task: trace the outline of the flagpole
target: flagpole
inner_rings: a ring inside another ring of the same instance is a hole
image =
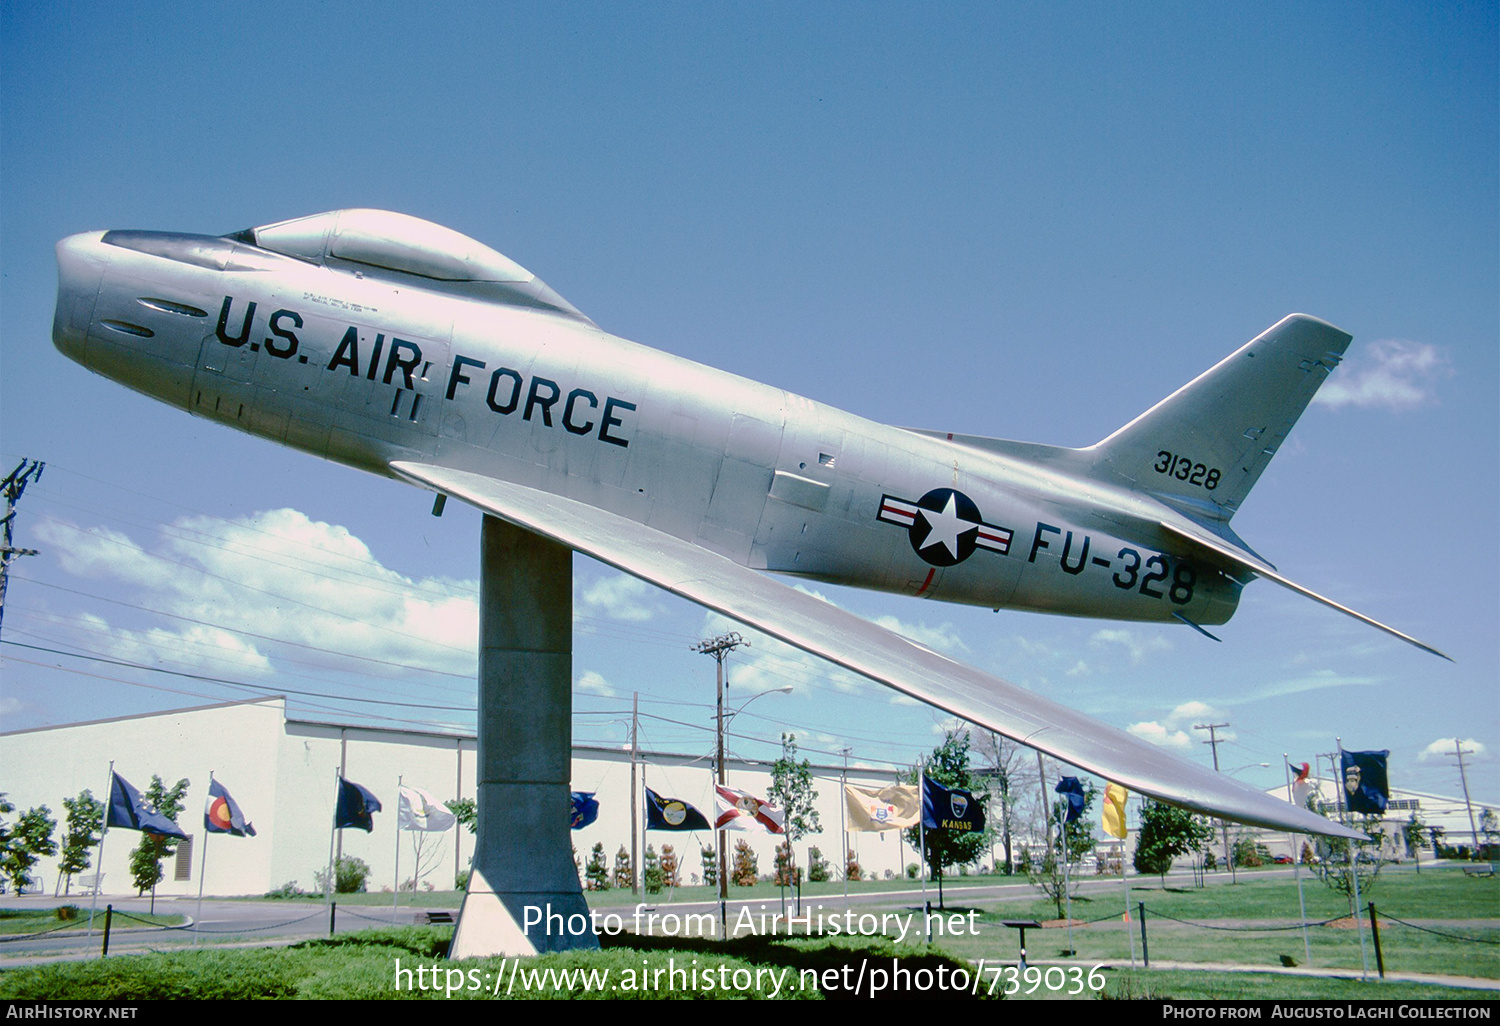
[[[1125,901],[1124,923],[1129,941],[1132,970],[1136,965],[1134,934],[1131,926],[1130,917],[1131,902],[1130,897],[1130,889],[1128,879],[1128,868],[1125,861],[1125,840],[1121,839],[1120,855],[1121,859],[1122,879]],[[1124,807],[1122,806],[1121,814],[1123,828]]]
[[[1065,814],[1060,825],[1059,841],[1063,859],[1064,875],[1064,894],[1067,919],[1068,945],[1071,957],[1076,956],[1076,949],[1074,945],[1071,906],[1070,883],[1070,863],[1067,839],[1067,818]]]
[[[919,840],[918,863],[921,882],[924,923],[924,942],[930,944],[930,918],[927,894],[927,870],[925,836],[926,805],[927,801],[925,779],[925,762],[919,766],[919,796],[922,804],[919,822]]]
[[[206,852],[211,832],[206,825],[203,834],[203,844],[200,861],[200,882],[195,920],[194,935],[194,947],[198,944],[201,920],[204,880],[206,873]],[[214,779],[214,771],[210,771],[209,802],[212,803],[212,787]]]
[[[846,808],[848,803],[847,782],[848,756],[851,749],[843,748],[844,765],[841,777],[840,825],[843,868],[843,877],[844,905],[847,910],[849,895],[849,880],[848,876],[849,860],[849,835],[846,823]]]
[[[1352,897],[1351,915],[1354,920],[1359,937],[1362,965],[1362,979],[1368,979],[1368,959],[1360,909],[1361,900],[1359,890],[1356,842],[1350,841],[1348,848],[1348,862],[1352,883],[1351,899]],[[1345,773],[1341,737],[1336,737],[1336,747],[1338,754],[1336,785],[1340,795],[1341,808],[1345,789],[1343,778]]]
[[[113,768],[115,761],[110,759],[108,783],[105,792],[103,824],[95,863],[96,873],[86,939],[91,941],[92,927],[97,906],[97,898],[102,885],[104,841],[107,835],[109,822],[109,812],[112,805],[113,795],[114,773]]]
[[[1311,968],[1310,945],[1307,928],[1307,916],[1302,882],[1300,876],[1300,856],[1301,848],[1297,843],[1297,834],[1290,834],[1289,838],[1293,848],[1292,854],[1295,877],[1297,884],[1302,927],[1301,931],[1304,942],[1305,964]],[[1283,752],[1284,771],[1289,801],[1296,805],[1295,792],[1292,785],[1288,753]]]
[[[331,819],[330,841],[327,874],[325,882],[325,911],[331,911],[332,895],[334,891],[334,856],[335,838],[337,834],[338,810],[339,791],[342,778],[340,769],[336,767],[336,782],[335,805]]]
[[[395,833],[395,877],[393,883],[393,917],[399,914],[399,888],[400,884],[399,873],[400,836],[401,829],[400,816],[400,807],[402,798],[401,789],[404,775],[398,775],[397,819]]]

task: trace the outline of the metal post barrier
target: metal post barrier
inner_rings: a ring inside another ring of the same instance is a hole
[[[1380,978],[1385,979],[1385,971],[1382,951],[1378,928],[1378,920],[1375,904],[1371,902],[1368,907],[1378,971]]]
[[[1150,965],[1149,960],[1149,949],[1147,941],[1146,918],[1146,912],[1144,902],[1138,902],[1138,914],[1142,944],[1143,964],[1145,969],[1149,969]]]
[[[337,902],[331,902],[329,912],[329,935],[331,939],[334,935],[335,929]]]
[[[102,946],[101,957],[107,956],[109,947],[109,943],[112,918],[112,904],[107,904]]]

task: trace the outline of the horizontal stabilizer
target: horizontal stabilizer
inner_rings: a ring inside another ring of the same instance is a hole
[[[1268,828],[1359,839],[1364,835],[1202,766],[1187,763],[1142,740],[1008,682],[952,660],[844,610],[688,542],[582,502],[468,472],[399,461],[390,468],[404,479],[466,501],[483,511],[579,551],[833,663],[1132,790],[1197,812]]]
[[[1213,533],[1197,525],[1162,520],[1159,525],[1171,535],[1210,552],[1209,561],[1223,563],[1228,571],[1238,576],[1250,573],[1270,580],[1290,590],[1330,607],[1400,639],[1416,647],[1450,661],[1454,661],[1443,652],[1383,623],[1317,593],[1283,576],[1268,563],[1248,552],[1234,548]]]

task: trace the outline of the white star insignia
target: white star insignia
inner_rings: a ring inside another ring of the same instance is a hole
[[[929,532],[919,549],[925,549],[940,543],[946,547],[954,559],[959,559],[958,539],[961,535],[978,529],[978,524],[960,518],[956,511],[956,494],[950,493],[947,504],[943,511],[937,512],[919,507],[919,513],[929,526]]]

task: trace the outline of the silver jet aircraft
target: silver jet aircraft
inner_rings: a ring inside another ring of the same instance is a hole
[[[660,586],[823,658],[1140,793],[1251,824],[1355,837],[1346,829],[878,627],[757,571],[954,602],[1132,621],[1179,622],[1202,632],[1231,618],[1245,583],[1262,576],[1435,653],[1429,646],[1291,582],[1235,536],[1229,521],[1351,339],[1347,333],[1307,315],[1290,315],[1097,445],[1074,449],[888,426],[610,335],[516,262],[462,234],[403,214],[350,208],[218,236],[120,230],[73,235],[57,245],[60,279],[53,340],[62,352],[98,373],[199,416],[451,497]]]

